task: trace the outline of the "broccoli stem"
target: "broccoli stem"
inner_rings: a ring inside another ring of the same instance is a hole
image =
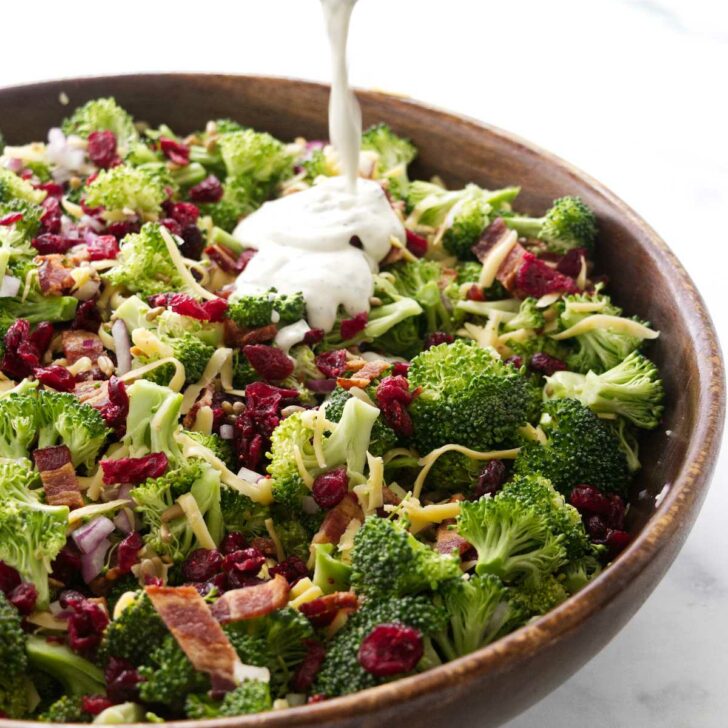
[[[26,649],[30,665],[58,680],[71,695],[97,694],[105,694],[104,678],[103,671],[98,667],[87,660],[73,653],[66,645],[52,644],[37,636],[28,636]]]

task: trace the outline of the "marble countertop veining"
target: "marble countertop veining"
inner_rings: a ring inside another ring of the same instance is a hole
[[[352,23],[351,76],[354,84],[405,93],[507,128],[557,153],[604,182],[643,215],[671,245],[701,289],[724,341],[728,340],[728,305],[725,299],[728,241],[723,221],[728,207],[728,107],[725,96],[728,61],[728,4],[719,0],[518,0],[502,4],[473,0],[360,0]],[[679,558],[644,607],[606,649],[553,694],[508,724],[508,728],[621,728],[724,728],[728,723],[728,558],[728,448],[724,448],[703,510]],[[63,3],[38,3],[43,22],[33,24],[33,45],[19,29],[28,26],[27,8],[17,3],[3,9],[4,26],[0,86],[54,77],[156,70],[215,71],[291,75],[327,81],[329,60],[316,0],[256,0],[219,6],[231,22],[217,23],[213,14],[198,21],[211,26],[196,39],[192,22],[200,4],[180,0],[171,14],[167,3],[126,0],[124,13],[112,13],[86,3],[69,10]],[[170,37],[170,43],[127,42],[139,34],[139,19]],[[480,727],[477,714],[468,723]]]

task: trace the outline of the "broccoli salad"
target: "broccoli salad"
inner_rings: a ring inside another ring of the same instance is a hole
[[[596,577],[628,545],[627,496],[639,465],[637,433],[659,426],[664,395],[660,374],[642,350],[658,333],[645,321],[622,312],[593,264],[599,222],[591,209],[567,190],[540,216],[527,216],[518,203],[519,187],[448,189],[439,178],[414,180],[415,146],[384,123],[362,133],[357,180],[375,214],[330,218],[329,238],[316,229],[316,211],[343,194],[341,158],[329,142],[299,138],[290,143],[222,118],[189,135],[135,121],[113,98],[100,98],[78,108],[42,142],[0,147],[0,674],[0,716],[55,722],[111,723],[232,716],[316,703],[421,672],[480,649],[553,609]],[[270,219],[292,220],[303,211],[313,227],[282,236],[263,235]],[[352,283],[336,288],[336,270]]]

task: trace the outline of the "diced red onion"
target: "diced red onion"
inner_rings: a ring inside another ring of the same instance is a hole
[[[120,486],[118,490],[116,498],[119,499],[124,499],[129,501],[129,503],[133,503],[133,500],[130,495],[131,491],[135,488],[135,484],[125,483]]]
[[[117,371],[118,375],[123,375],[131,370],[131,351],[130,353],[131,344],[127,328],[123,320],[117,319],[112,325],[111,331],[114,342],[117,361]]]
[[[0,284],[0,297],[14,297],[17,295],[21,285],[21,280],[13,276],[4,275]]]
[[[130,518],[129,513],[127,509],[121,509],[113,521],[114,524],[118,530],[126,535],[130,533],[134,530],[134,524]]]
[[[111,544],[107,538],[104,538],[98,542],[93,550],[88,553],[83,553],[81,557],[81,574],[84,582],[88,584],[97,576],[101,573],[105,562],[106,554]]]
[[[96,232],[100,232],[104,227],[104,223],[100,220],[87,215],[85,215],[80,218],[79,224],[88,228]]]
[[[227,440],[232,440],[234,436],[234,428],[232,424],[227,424],[227,423],[220,426],[219,430],[219,434],[222,439]]]
[[[314,393],[319,394],[326,394],[332,392],[336,387],[336,379],[321,379],[317,380],[308,380],[304,383],[307,388]]]
[[[22,170],[24,165],[22,160],[18,158],[10,158],[6,163],[6,168],[13,172],[17,173]]]
[[[103,515],[98,517],[81,526],[72,532],[71,536],[78,547],[82,554],[88,554],[94,552],[100,543],[105,540],[107,536],[113,532],[115,527],[112,521]]]
[[[251,482],[255,483],[263,478],[264,476],[256,472],[245,467],[241,467],[237,474],[239,477],[245,479]]]

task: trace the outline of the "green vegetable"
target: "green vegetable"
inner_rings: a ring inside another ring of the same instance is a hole
[[[62,130],[66,136],[73,134],[86,138],[93,132],[107,130],[114,133],[122,153],[138,140],[138,136],[133,119],[124,109],[119,106],[112,97],[92,100],[75,110],[71,117],[65,120],[62,125]]]
[[[375,170],[378,177],[388,179],[390,194],[396,199],[402,199],[406,194],[409,182],[407,172],[407,168],[417,155],[417,151],[414,145],[408,140],[399,136],[385,123],[380,123],[369,128],[363,133],[361,141],[361,149],[374,152],[378,155]]]
[[[235,689],[225,694],[224,698],[220,701],[213,700],[206,695],[189,695],[185,705],[186,716],[190,719],[202,719],[235,716],[263,712],[270,710],[272,706],[269,684],[260,681],[245,680]]]
[[[161,210],[161,204],[166,198],[163,179],[146,168],[119,165],[108,170],[101,170],[98,175],[86,188],[86,204],[91,207],[101,207],[110,212],[130,210],[142,215],[147,214],[158,214]]]
[[[339,591],[348,591],[350,584],[352,568],[334,556],[335,545],[331,544],[318,543],[313,545],[315,563],[314,570],[313,583],[322,589],[325,595]]]
[[[67,694],[71,696],[78,696],[86,694],[105,694],[104,678],[102,670],[94,664],[73,652],[66,646],[48,642],[41,637],[32,635],[27,638],[27,652],[29,664],[34,668],[48,674],[62,684]]]

